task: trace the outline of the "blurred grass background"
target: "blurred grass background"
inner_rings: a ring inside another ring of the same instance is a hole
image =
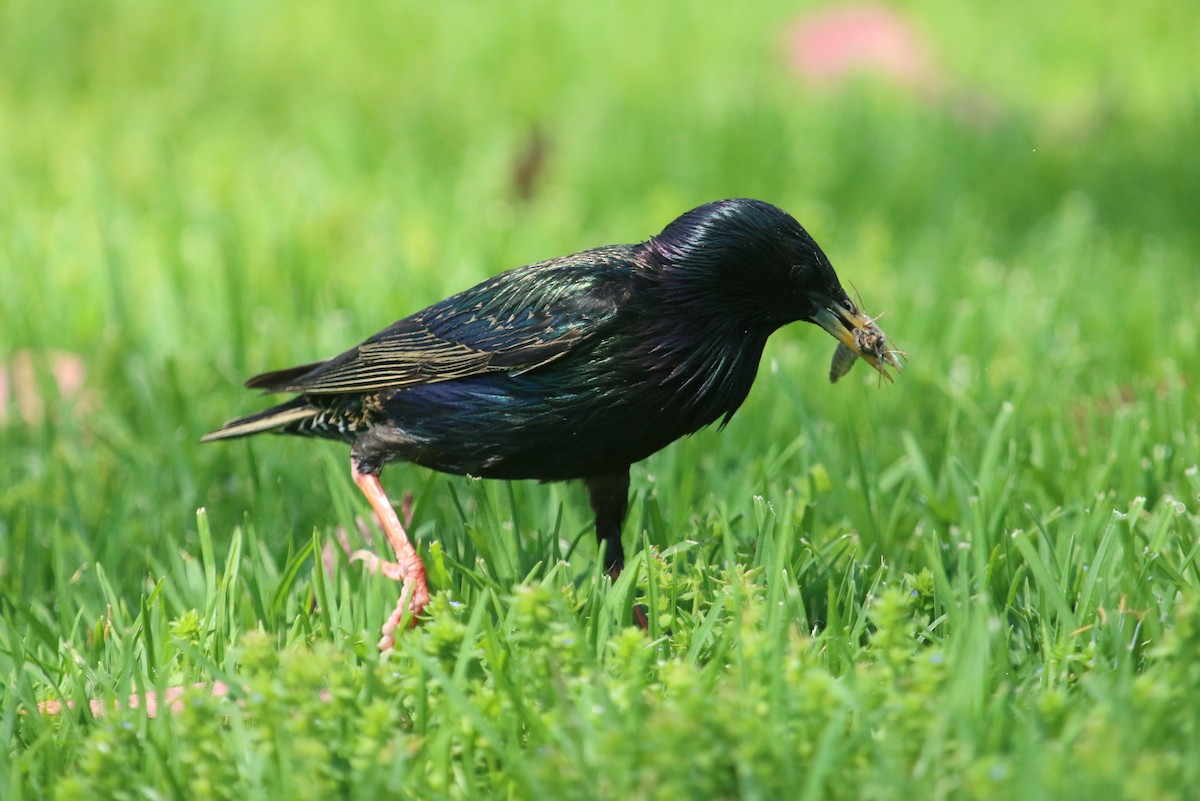
[[[414,797],[1040,798],[1185,797],[1200,773],[1198,396],[1200,293],[1200,67],[1189,4],[904,3],[844,9],[803,3],[505,4],[26,2],[0,4],[0,658],[0,724],[10,745],[0,757],[0,793],[10,797],[206,797],[409,794]],[[878,389],[862,367],[834,387],[825,380],[833,341],[802,325],[774,337],[750,400],[725,432],[704,431],[637,466],[626,542],[650,556],[614,588],[597,581],[587,505],[578,486],[476,483],[395,465],[384,483],[416,492],[416,530],[442,596],[432,621],[383,659],[370,647],[396,588],[343,564],[317,571],[311,553],[361,511],[340,446],[277,440],[199,447],[198,435],[260,403],[238,385],[251,373],[332,355],[397,318],[505,268],[605,243],[643,240],[692,205],[725,196],[759,196],[795,214],[912,360],[896,384]],[[46,698],[110,698],[147,688],[220,678],[251,687],[241,706],[200,697],[180,716],[22,715]],[[841,75],[803,68],[804,38],[822,18],[864,10],[893,24],[892,38],[871,47],[903,56]],[[651,640],[624,630],[634,596],[653,607]],[[336,705],[316,701],[315,686],[333,688]]]

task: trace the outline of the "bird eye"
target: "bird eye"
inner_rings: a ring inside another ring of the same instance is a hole
[[[796,264],[791,267],[790,280],[793,286],[797,288],[802,288],[814,282],[814,272],[810,265],[802,264]]]

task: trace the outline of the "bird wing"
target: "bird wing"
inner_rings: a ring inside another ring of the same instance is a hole
[[[354,348],[326,362],[264,374],[246,383],[271,392],[301,392],[311,394],[357,393],[451,380],[492,372],[526,372],[560,358],[582,343],[597,337],[616,314],[633,287],[628,248],[613,247],[511,270],[399,321]]]

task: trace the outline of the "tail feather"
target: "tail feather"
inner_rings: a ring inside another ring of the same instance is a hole
[[[308,404],[302,396],[290,401],[251,415],[240,417],[228,422],[219,429],[203,436],[201,442],[242,437],[264,432],[285,429],[300,422],[315,417],[320,410]]]
[[[247,388],[260,388],[269,393],[274,392],[285,391],[300,377],[324,365],[326,361],[321,361],[312,363],[259,374],[246,381],[244,385]]]

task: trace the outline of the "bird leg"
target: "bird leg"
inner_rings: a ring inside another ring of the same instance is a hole
[[[589,477],[583,480],[588,492],[590,505],[594,514],[597,543],[604,551],[604,565],[606,573],[615,580],[620,574],[624,565],[624,553],[621,538],[621,530],[628,506],[629,476],[627,468],[621,472]]]
[[[590,504],[594,514],[598,546],[603,548],[605,572],[614,581],[620,576],[624,566],[624,552],[621,540],[621,530],[628,508],[629,475],[628,468],[621,472],[594,476],[583,480],[588,491]],[[644,606],[634,605],[632,612],[636,625],[643,630],[648,630],[648,620]]]
[[[351,557],[365,560],[370,568],[402,583],[402,592],[395,609],[383,625],[379,648],[385,651],[394,645],[394,630],[407,618],[410,626],[415,624],[417,618],[428,604],[430,599],[424,566],[380,483],[378,473],[360,472],[357,462],[352,458],[352,477],[372,507],[379,520],[396,556],[396,562],[386,562],[369,552],[356,552]]]

